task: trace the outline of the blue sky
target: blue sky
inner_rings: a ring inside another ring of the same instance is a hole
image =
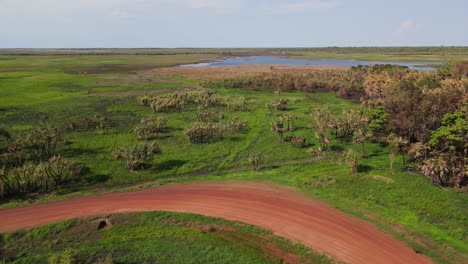
[[[123,48],[138,47],[302,47],[349,46],[468,46],[468,0],[297,0],[127,0],[0,0],[0,48],[68,48],[117,47]]]

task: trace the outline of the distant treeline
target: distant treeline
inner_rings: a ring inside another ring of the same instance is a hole
[[[396,55],[468,55],[468,46],[453,46],[447,47],[443,46],[433,47],[339,47],[301,48],[175,48],[171,49],[165,48],[135,48],[127,49],[105,48],[90,48],[62,49],[0,49],[0,55],[97,55],[177,55],[200,54],[233,55],[241,56],[260,55],[300,55],[303,53],[323,53],[346,54],[373,54]]]

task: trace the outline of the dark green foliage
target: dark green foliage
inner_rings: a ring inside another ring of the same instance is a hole
[[[467,116],[465,111],[460,111],[452,114],[446,114],[442,120],[442,125],[437,130],[432,132],[432,137],[428,144],[431,146],[424,148],[420,147],[413,151],[414,157],[424,157],[420,166],[421,172],[425,175],[431,178],[432,182],[440,186],[450,186],[463,187],[468,185],[468,173],[466,167],[468,152],[468,125]]]
[[[442,121],[441,125],[437,130],[432,132],[432,136],[429,142],[434,149],[438,151],[454,153],[459,154],[457,155],[467,154],[468,148],[468,124],[467,115],[465,111],[461,111],[445,115]]]
[[[372,139],[378,142],[382,142],[383,141],[386,134],[387,133],[386,128],[388,121],[388,115],[385,111],[383,107],[379,106],[376,107],[372,109],[371,109],[368,116],[369,120],[368,129],[372,136]]]

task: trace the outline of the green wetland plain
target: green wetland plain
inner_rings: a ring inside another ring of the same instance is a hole
[[[421,48],[240,49],[221,50],[211,49],[61,50],[0,50],[0,210],[90,195],[125,191],[183,183],[214,182],[228,180],[273,183],[292,187],[311,198],[323,201],[335,208],[374,224],[437,263],[465,263],[468,259],[467,229],[468,223],[468,174],[466,168],[468,137],[467,104],[468,94],[468,47]],[[0,233],[0,263],[283,263],[284,252],[296,257],[292,263],[336,263],[333,259],[254,226],[222,219],[184,213],[148,212],[106,216],[113,223],[110,228],[96,230],[94,223],[97,218],[75,219],[27,230]],[[228,56],[263,55],[287,55],[293,58],[439,62],[446,63],[435,72],[418,72],[395,66],[379,66],[342,69],[276,69],[272,65],[263,72],[238,69],[237,73],[222,74],[199,68],[195,72],[169,69],[160,74],[152,69],[213,60]]]

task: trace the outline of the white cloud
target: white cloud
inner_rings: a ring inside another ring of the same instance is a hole
[[[422,29],[424,25],[415,23],[413,20],[409,19],[400,23],[399,27],[398,28],[394,33],[393,31],[393,36],[397,38],[402,36],[411,31],[418,31]]]
[[[264,11],[269,14],[279,14],[300,13],[308,13],[321,11],[321,10],[330,8],[338,6],[338,2],[334,2],[319,0],[303,0],[301,1],[284,1],[277,5],[269,6],[265,7]]]
[[[125,11],[121,9],[114,9],[111,13],[110,15],[119,19],[123,19],[125,20],[134,18],[134,16]]]

